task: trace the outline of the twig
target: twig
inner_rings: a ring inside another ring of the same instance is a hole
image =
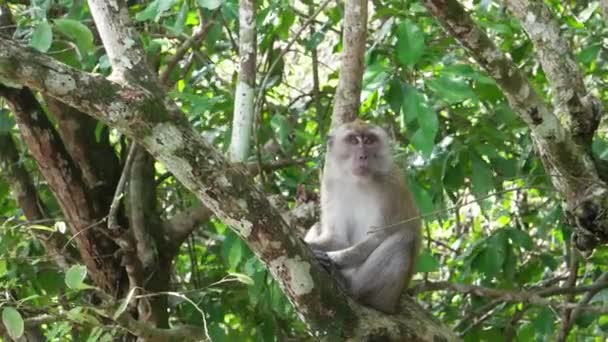
[[[117,223],[117,212],[119,207],[120,201],[123,196],[123,191],[131,166],[133,162],[136,148],[137,144],[134,142],[132,142],[130,147],[126,161],[118,183],[116,187],[115,192],[110,208],[109,212],[107,217],[108,229],[113,230],[120,228]]]
[[[517,324],[524,316],[526,312],[531,306],[529,305],[524,305],[521,309],[516,311],[508,325],[505,327],[504,332],[504,337],[506,342],[511,342],[515,336],[515,328]]]
[[[212,20],[203,25],[197,27],[196,30],[191,37],[188,38],[176,51],[161,74],[159,80],[161,84],[166,85],[170,75],[173,70],[178,63],[184,56],[188,50],[200,41],[206,35],[214,21]]]
[[[568,267],[569,271],[568,278],[566,284],[569,287],[573,287],[576,285],[579,263],[578,261],[576,248],[574,248],[575,238],[575,234],[572,234],[570,240],[568,248],[570,253],[569,263]],[[570,327],[570,317],[572,310],[570,309],[564,309],[562,313],[562,324],[558,336],[557,341],[561,342],[565,340],[568,334]],[[572,302],[575,296],[573,294],[569,294],[566,298],[566,302]]]
[[[375,227],[370,233],[373,233],[385,229],[391,228],[410,222],[427,217],[431,217],[436,215],[454,210],[459,210],[461,207],[477,203],[483,200],[510,192],[517,191],[524,189],[532,189],[538,187],[526,186],[511,188],[498,191],[489,194],[480,198],[479,198],[449,207],[450,208],[436,210],[425,214],[423,214],[403,220],[387,225],[379,227]]]
[[[586,310],[587,305],[596,294],[608,286],[608,272],[605,272],[597,278],[591,286],[596,286],[585,294],[578,304],[573,307],[567,321],[564,321],[562,328],[558,337],[558,341],[565,341],[571,329],[573,324],[578,317],[582,311]]]

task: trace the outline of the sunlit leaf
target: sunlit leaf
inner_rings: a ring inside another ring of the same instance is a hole
[[[197,0],[197,4],[198,3],[200,7],[205,8],[211,10],[213,10],[221,6],[223,2],[222,0]]]
[[[71,41],[75,42],[79,50],[82,55],[87,55],[92,52],[93,48],[93,35],[89,28],[85,25],[79,21],[70,19],[56,19],[54,23],[55,28]]]
[[[429,251],[425,249],[419,255],[416,264],[415,272],[427,273],[436,271],[439,269],[440,265],[438,261]]]
[[[188,2],[184,1],[181,6],[174,23],[173,30],[178,34],[182,33],[184,28],[185,23],[188,13],[189,9]]]
[[[135,18],[139,21],[143,21],[152,20],[157,22],[165,12],[169,10],[175,1],[176,0],[154,0],[142,11],[136,14]]]
[[[7,333],[11,336],[10,337],[16,340],[23,336],[24,330],[24,321],[20,313],[13,307],[7,306],[3,308],[2,315],[2,321]]]
[[[52,29],[50,24],[45,21],[41,21],[36,27],[30,39],[29,45],[38,50],[42,52],[47,52],[51,46],[53,39]]]
[[[84,283],[87,274],[87,270],[85,266],[81,265],[72,265],[67,271],[65,277],[65,282],[68,288],[75,290],[80,290],[87,287]]]

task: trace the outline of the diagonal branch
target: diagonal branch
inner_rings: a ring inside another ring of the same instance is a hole
[[[541,1],[519,0],[508,0],[504,2],[511,12],[517,17],[533,43],[542,66],[553,92],[553,98],[556,110],[556,114],[564,125],[571,133],[577,142],[589,146],[599,123],[602,109],[599,101],[586,90],[582,76],[571,53],[572,50],[569,43],[560,33],[560,28],[557,21],[545,3]]]

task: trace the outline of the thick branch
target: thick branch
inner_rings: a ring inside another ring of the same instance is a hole
[[[29,174],[20,160],[18,151],[12,138],[9,134],[0,134],[0,168],[10,187],[16,198],[19,205],[28,221],[35,221],[44,220],[46,217],[44,206],[37,193],[36,188]],[[59,267],[65,269],[69,266],[65,256],[61,253],[62,247],[66,240],[60,235],[55,233],[47,234],[40,232],[36,232],[37,238],[41,241],[48,253]]]
[[[113,148],[110,144],[108,131],[104,130],[100,136],[101,140],[97,141],[95,132],[97,124],[96,120],[50,97],[45,97],[45,102],[51,115],[57,119],[57,127],[65,146],[75,163],[81,171],[88,188],[94,192],[93,198],[98,211],[106,211],[110,203],[120,172],[120,167],[118,159]]]
[[[549,9],[543,2],[524,0],[507,0],[506,4],[510,10],[518,19],[534,44],[538,56],[553,92],[556,114],[564,125],[578,142],[588,146],[599,123],[601,106],[598,100],[588,93],[583,82],[583,78],[571,53],[572,50],[568,41],[560,35],[560,26]]]
[[[115,293],[120,273],[110,257],[115,250],[115,245],[96,229],[101,226],[101,216],[95,211],[80,172],[66,150],[60,138],[37,100],[29,89],[25,88],[18,90],[4,87],[0,87],[0,95],[6,98],[11,106],[24,141],[39,167],[60,205],[78,245],[83,261],[91,272],[91,276],[96,284],[110,293]]]
[[[186,209],[175,215],[169,220],[165,222],[164,229],[168,236],[167,240],[173,250],[176,250],[195,228],[204,222],[208,221],[212,215],[212,211],[203,205],[196,205],[187,209]]]

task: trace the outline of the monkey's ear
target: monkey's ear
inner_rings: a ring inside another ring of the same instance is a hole
[[[330,135],[327,135],[326,139],[327,141],[327,145],[330,147],[332,147],[334,142],[334,136]]]

